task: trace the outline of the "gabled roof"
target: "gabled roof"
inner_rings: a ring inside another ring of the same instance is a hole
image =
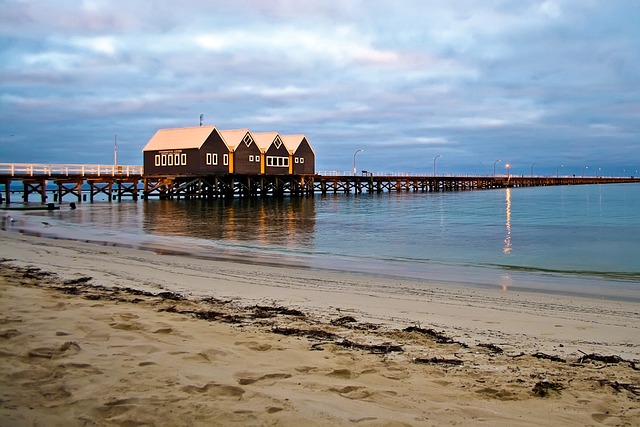
[[[296,134],[292,135],[281,135],[282,140],[290,154],[294,154],[300,145],[307,137],[303,134]],[[309,144],[311,151],[315,154],[313,147]]]
[[[211,134],[216,130],[215,126],[197,126],[197,127],[162,129],[158,130],[145,146],[142,151],[182,149],[190,149],[194,148],[199,149]]]
[[[268,150],[271,145],[279,136],[278,132],[263,132],[259,133],[255,133],[253,134],[256,143],[261,152],[264,153]]]
[[[237,130],[220,130],[218,131],[230,151],[235,151],[238,146],[242,143],[245,143],[245,138],[248,136],[251,140],[251,142],[255,142],[255,138],[248,129],[239,129]]]

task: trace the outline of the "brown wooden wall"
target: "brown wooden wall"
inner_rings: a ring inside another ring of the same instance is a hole
[[[293,165],[293,174],[315,174],[315,155],[309,143],[305,137],[302,142],[298,147],[296,151],[292,157]],[[296,164],[296,158],[303,158],[304,162],[301,163],[299,159]]]
[[[243,142],[241,142],[236,149],[234,153],[234,173],[241,174],[260,174],[260,151],[254,141],[248,146]]]
[[[279,148],[276,148],[275,144],[272,144],[269,148],[265,154],[265,173],[268,175],[285,175],[289,174],[289,167],[269,166],[267,162],[267,157],[272,156],[287,158],[289,158],[289,153],[287,149],[284,144],[281,144]]]

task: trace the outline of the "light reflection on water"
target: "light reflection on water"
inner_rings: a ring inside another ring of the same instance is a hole
[[[44,231],[38,221],[33,222],[40,233],[62,233],[64,237],[157,249],[169,253],[173,250],[198,256],[214,257],[231,252],[304,266],[473,285],[495,286],[500,289],[579,289],[623,286],[638,292],[640,285],[640,254],[637,238],[640,234],[640,185],[598,185],[593,186],[551,187],[436,193],[397,193],[317,196],[313,198],[286,199],[183,200],[82,204],[77,209],[31,214],[26,217],[46,216],[57,225]]]

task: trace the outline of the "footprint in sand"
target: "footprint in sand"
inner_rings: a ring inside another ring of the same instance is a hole
[[[348,386],[341,388],[330,388],[329,391],[337,393],[341,396],[349,399],[358,400],[362,400],[371,397],[374,393],[371,392],[358,386]]]
[[[214,383],[213,382],[205,385],[201,387],[193,385],[184,386],[182,389],[185,392],[191,394],[209,394],[213,395],[217,397],[221,397],[240,398],[246,391],[240,387]]]
[[[254,341],[238,341],[233,344],[235,345],[239,345],[244,346],[250,349],[251,350],[258,351],[262,352],[267,351],[274,349],[274,347],[270,344],[266,343],[262,343]]]
[[[244,373],[240,373],[235,376],[238,377],[238,383],[242,385],[250,385],[259,382],[272,381],[271,386],[277,382],[273,380],[275,380],[291,378],[293,376],[291,374],[283,373],[276,373],[261,375],[253,375]]]
[[[351,379],[357,377],[358,375],[347,369],[336,369],[327,374],[327,376],[332,377],[343,379]]]
[[[8,339],[22,334],[16,329],[10,329],[6,330],[0,331],[0,338],[3,338]]]
[[[59,348],[43,347],[33,349],[28,352],[28,357],[33,358],[43,358],[50,359],[59,356],[66,356],[78,353],[81,349],[78,343],[71,341],[63,343]]]

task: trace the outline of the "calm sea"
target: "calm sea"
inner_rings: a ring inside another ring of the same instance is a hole
[[[231,258],[241,261],[270,263],[387,276],[393,280],[416,279],[431,283],[489,287],[505,290],[551,292],[640,301],[640,184],[607,184],[603,185],[544,187],[436,193],[396,193],[320,196],[297,199],[240,199],[216,201],[186,200],[81,204],[73,211],[66,205],[59,211],[21,214],[13,229],[66,238],[131,246],[206,258]]]

